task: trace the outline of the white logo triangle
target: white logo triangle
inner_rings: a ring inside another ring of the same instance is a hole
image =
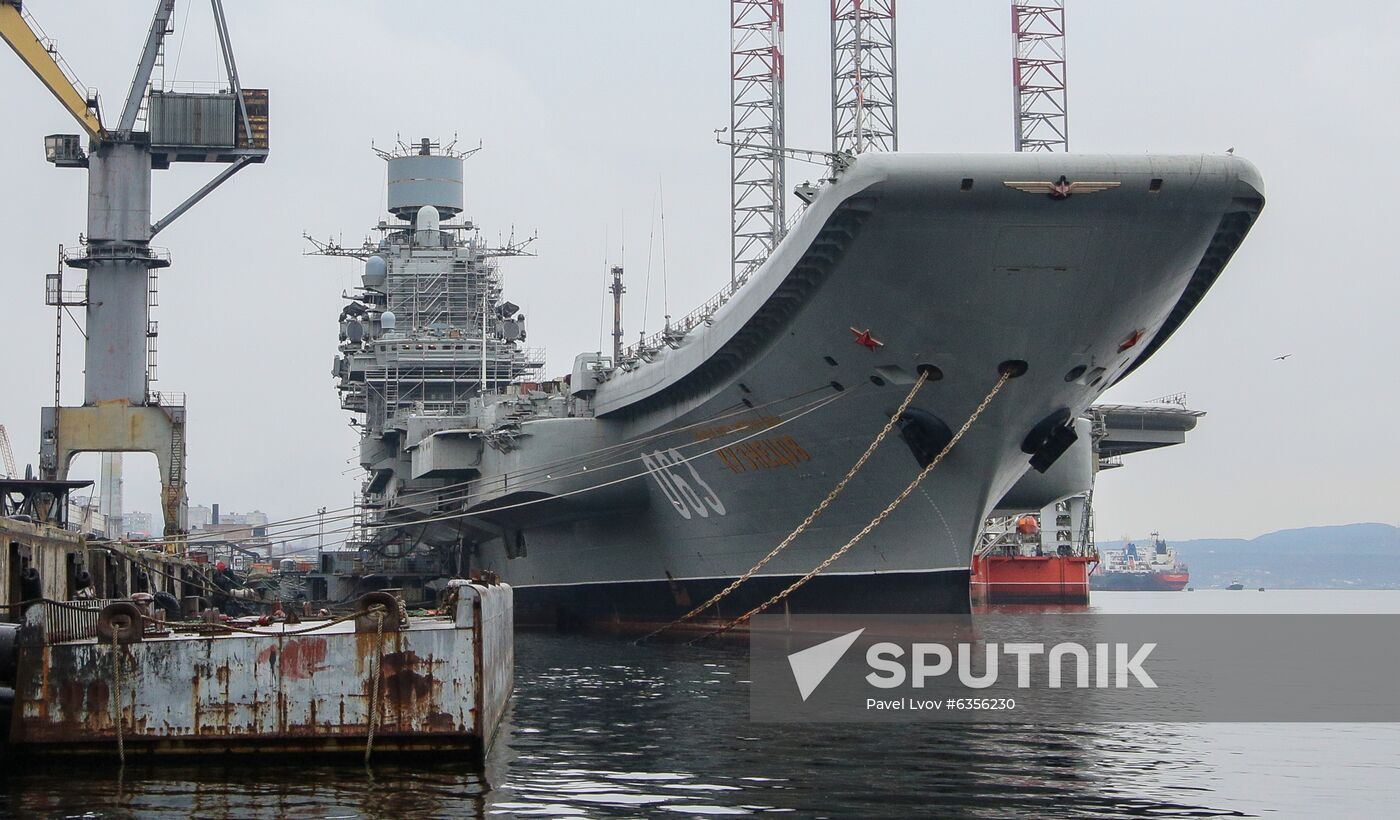
[[[855,641],[864,632],[863,628],[788,655],[788,659],[801,696],[804,702],[831,671]]]

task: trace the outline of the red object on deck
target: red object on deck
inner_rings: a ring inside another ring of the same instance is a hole
[[[1016,526],[1017,532],[1022,535],[1034,535],[1038,533],[1040,528],[1038,520],[1033,515],[1023,515],[1017,519]]]
[[[1054,604],[1089,604],[1089,574],[1097,562],[1095,558],[1084,556],[1022,556],[988,555],[973,557],[971,576],[971,597],[974,602],[994,604],[1041,603]]]

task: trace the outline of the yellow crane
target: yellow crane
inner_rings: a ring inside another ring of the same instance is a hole
[[[107,133],[102,124],[96,100],[81,93],[65,71],[53,46],[37,33],[31,17],[22,9],[22,0],[0,0],[0,35],[43,84],[73,116],[94,141],[100,143],[106,141]]]

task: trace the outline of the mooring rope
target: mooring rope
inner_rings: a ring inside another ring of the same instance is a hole
[[[688,612],[640,639],[637,643],[644,643],[676,626],[697,616],[725,598],[760,570],[808,528],[844,490],[851,480],[863,467],[905,412],[917,394],[928,380],[928,371],[921,369],[914,385],[882,429],[844,476],[817,506],[775,547],[748,570],[715,595]]]
[[[119,629],[113,629],[111,638],[113,666],[113,694],[112,698],[119,759],[119,764],[123,766],[125,762],[122,701],[122,663],[118,640]]]
[[[383,630],[385,615],[382,605],[377,605],[373,614],[376,620],[376,644],[375,661],[371,668],[370,699],[364,762],[367,766],[370,762],[375,734],[381,718],[382,706],[382,698],[379,692],[382,680],[383,647],[384,635]]]
[[[995,385],[957,432],[930,463],[879,513],[867,523],[865,527],[816,567],[765,602],[719,628],[690,642],[692,644],[721,635],[786,598],[832,564],[872,531],[901,504],[942,461],[983,413],[1013,374],[1004,369]]]
[[[183,622],[162,621],[143,615],[142,619],[147,623],[156,624],[167,627],[186,626],[196,626],[201,630],[207,629],[211,632],[217,632],[221,634],[236,633],[264,636],[293,637],[314,632],[367,615],[372,614],[376,611],[372,608],[358,611],[321,622],[299,629],[274,632],[222,623]],[[402,622],[406,624],[406,616]]]

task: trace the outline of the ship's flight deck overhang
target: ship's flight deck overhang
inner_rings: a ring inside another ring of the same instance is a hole
[[[1140,405],[1096,404],[1091,411],[1099,427],[1098,455],[1102,459],[1116,459],[1125,455],[1184,443],[1188,432],[1194,429],[1199,418],[1204,416],[1206,412],[1168,405]]]

